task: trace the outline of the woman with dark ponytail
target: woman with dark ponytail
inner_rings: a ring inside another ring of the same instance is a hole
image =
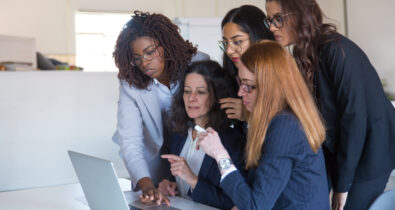
[[[231,9],[224,17],[221,24],[223,38],[219,43],[220,48],[223,50],[223,67],[229,76],[228,80],[232,82],[235,95],[237,92],[239,87],[236,78],[238,74],[238,68],[240,63],[240,59],[242,55],[248,48],[252,44],[262,40],[268,39],[273,40],[273,36],[269,29],[266,28],[262,20],[266,17],[265,13],[257,7],[252,5],[243,5],[239,7]],[[246,119],[245,113],[246,113],[240,98],[234,97],[236,98],[224,98],[220,100],[221,108],[226,110],[227,117],[230,119],[236,119],[240,121],[245,121]]]

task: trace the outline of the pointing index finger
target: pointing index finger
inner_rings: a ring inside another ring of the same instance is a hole
[[[160,158],[163,158],[173,160],[181,160],[181,157],[178,156],[173,154],[164,154],[160,156],[162,157]]]

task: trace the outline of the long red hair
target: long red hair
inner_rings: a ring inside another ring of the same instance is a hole
[[[257,97],[255,105],[249,116],[248,123],[249,121],[248,137],[245,154],[246,156],[246,168],[256,167],[259,161],[263,144],[269,124],[274,117],[280,112],[287,108],[295,114],[302,126],[312,150],[316,153],[325,139],[325,129],[324,124],[310,92],[292,56],[279,43],[274,41],[265,40],[258,43],[251,45],[248,49],[242,56],[241,60],[248,69],[255,74]]]

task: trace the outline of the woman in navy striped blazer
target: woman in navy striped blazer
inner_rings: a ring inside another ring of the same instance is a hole
[[[321,145],[325,138],[325,128],[320,115],[308,88],[291,55],[277,42],[265,40],[252,45],[242,56],[242,64],[239,68],[238,74],[240,87],[238,93],[241,97],[249,115],[248,120],[249,125],[247,143],[245,150],[246,167],[249,171],[247,181],[234,166],[228,153],[221,143],[216,132],[209,127],[206,132],[199,135],[198,146],[202,147],[206,154],[212,157],[217,161],[221,174],[220,186],[228,194],[239,209],[302,209],[306,210],[329,209],[329,200],[324,158]]]

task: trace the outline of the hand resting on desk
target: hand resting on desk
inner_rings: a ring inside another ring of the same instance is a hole
[[[166,196],[162,194],[162,192],[155,188],[154,184],[152,182],[151,178],[147,177],[143,177],[145,178],[140,179],[138,183],[139,186],[142,191],[142,193],[140,196],[140,200],[142,203],[146,203],[155,202],[159,205],[163,203],[167,204],[165,205],[170,205],[170,201],[169,200]]]

